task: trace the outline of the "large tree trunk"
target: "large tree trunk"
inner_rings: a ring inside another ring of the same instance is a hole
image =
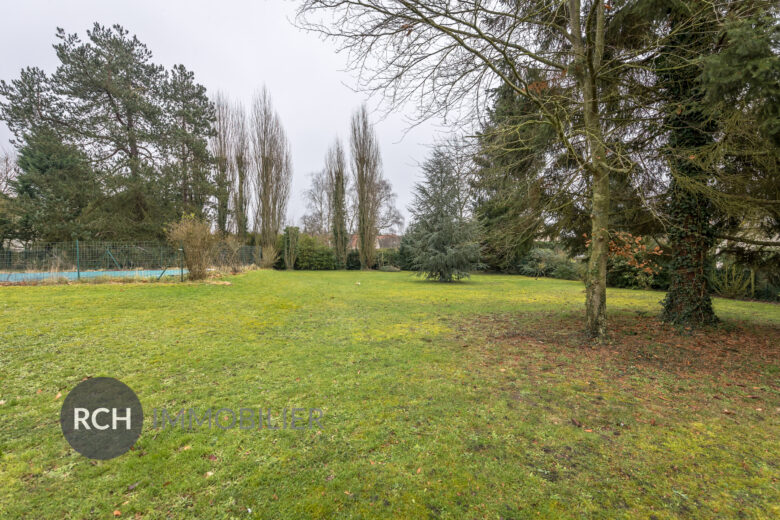
[[[571,28],[575,33],[575,51],[580,70],[578,74],[583,96],[582,101],[583,117],[590,156],[586,165],[591,181],[591,235],[588,268],[586,274],[586,332],[590,337],[601,340],[607,335],[606,298],[606,282],[609,236],[609,218],[610,196],[609,171],[607,167],[600,114],[599,92],[598,88],[601,59],[604,52],[604,33],[605,29],[603,1],[598,1],[591,7],[595,12],[596,21],[593,33],[584,38],[580,34],[579,1],[573,0],[570,3]]]
[[[591,337],[600,339],[606,336],[607,330],[606,305],[606,282],[609,236],[608,238],[609,215],[609,175],[605,168],[597,164],[592,174],[592,196],[590,253],[586,278],[586,304],[587,332]]]
[[[708,289],[705,270],[707,254],[714,241],[707,208],[708,204],[704,197],[691,193],[680,186],[676,180],[672,182],[670,207],[672,224],[669,234],[670,244],[673,255],[670,271],[670,283],[668,292],[663,302],[662,320],[678,325],[698,327],[716,323],[718,319],[714,313]]]
[[[713,310],[705,273],[708,252],[714,244],[714,230],[710,220],[714,209],[707,197],[690,189],[687,185],[695,183],[706,185],[711,179],[711,173],[696,162],[699,150],[712,144],[712,122],[701,111],[702,94],[699,90],[699,71],[695,63],[700,51],[711,45],[707,33],[701,34],[686,27],[685,21],[688,15],[688,6],[683,10],[671,11],[671,28],[677,31],[659,61],[661,83],[666,94],[667,108],[666,122],[670,130],[668,145],[669,166],[673,177],[669,194],[669,239],[672,256],[670,268],[670,286],[663,304],[662,320],[678,325],[695,327],[709,325],[718,321]]]

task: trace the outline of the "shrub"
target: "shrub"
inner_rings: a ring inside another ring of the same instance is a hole
[[[621,231],[613,233],[609,245],[609,251],[607,281],[609,285],[616,287],[647,289],[655,284],[655,277],[660,274],[661,268],[656,259],[662,255],[662,251],[657,245],[651,249],[646,238],[639,236],[635,236],[630,233]]]
[[[715,271],[711,275],[709,280],[712,291],[719,296],[727,298],[743,298],[749,295],[751,282],[750,274],[744,270],[738,268],[735,264]]]
[[[566,255],[562,250],[554,249],[547,247],[535,247],[528,252],[525,256],[521,258],[517,271],[521,274],[526,276],[541,277],[549,277],[562,279],[575,280],[581,278],[577,263]]]
[[[411,270],[411,258],[408,250],[403,250],[403,238],[402,241],[402,249],[394,249],[390,248],[384,249],[380,249],[376,251],[374,264],[369,267],[372,269],[379,269],[384,266],[393,266],[405,270]],[[359,258],[359,254],[357,250],[348,251],[345,268],[348,270],[358,270],[361,268]]]
[[[565,263],[561,263],[557,264],[550,275],[552,278],[568,280],[578,280],[582,279],[582,270],[579,268],[583,266],[568,259]]]
[[[211,257],[212,249],[215,243],[215,238],[211,231],[210,223],[191,214],[182,216],[179,221],[169,224],[166,234],[169,240],[174,246],[182,248],[189,279],[196,280],[205,278],[211,263]]]
[[[307,235],[301,235],[298,245],[298,253],[295,268],[299,270],[332,270],[337,268],[337,260],[334,250],[314,237]]]
[[[386,248],[384,249],[380,249],[376,251],[375,258],[376,263],[373,267],[377,269],[384,266],[391,266],[400,267],[401,261],[399,251],[398,249]]]
[[[285,228],[283,236],[283,255],[285,267],[288,270],[294,270],[298,253],[299,233],[299,227],[288,227]]]
[[[770,301],[771,302],[780,301],[780,286],[772,284],[771,282],[764,282],[764,283],[757,285],[753,297],[760,300]]]
[[[361,268],[359,252],[355,249],[349,251],[347,255],[346,266],[346,270],[360,270]]]
[[[219,254],[219,260],[218,265],[229,268],[232,274],[236,274],[242,270],[243,264],[240,254],[244,244],[235,235],[226,235],[217,246],[219,251],[214,252]]]

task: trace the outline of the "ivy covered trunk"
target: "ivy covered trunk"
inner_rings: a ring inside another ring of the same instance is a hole
[[[670,264],[670,283],[668,292],[663,302],[662,320],[681,326],[700,327],[718,322],[713,310],[706,275],[708,253],[714,244],[714,232],[711,220],[714,208],[707,198],[689,187],[693,184],[707,182],[707,172],[696,163],[696,149],[709,144],[711,138],[705,127],[707,123],[703,115],[693,106],[695,95],[689,90],[687,100],[674,109],[668,119],[672,126],[669,142],[670,154],[670,167],[673,177],[670,187],[668,215],[670,225],[669,238],[672,260]],[[689,82],[679,82],[676,86],[692,88]],[[684,100],[685,92],[678,92]]]
[[[699,156],[702,149],[712,143],[712,125],[702,111],[702,95],[698,88],[700,74],[696,59],[708,44],[706,38],[690,30],[678,30],[669,48],[657,62],[667,103],[666,123],[669,129],[668,154],[672,181],[670,185],[668,217],[670,225],[669,233],[672,261],[670,265],[670,286],[663,303],[662,320],[676,325],[698,327],[718,322],[712,307],[706,276],[707,256],[714,243],[714,231],[711,221],[714,208],[707,198],[694,187],[707,184],[709,173],[701,164]],[[686,13],[671,11],[672,30],[685,19]]]
[[[668,292],[664,300],[662,317],[664,321],[678,325],[697,327],[714,323],[718,321],[714,313],[707,283],[706,274],[707,255],[714,241],[706,199],[685,189],[677,180],[673,180],[671,187],[670,217],[671,225],[669,232],[672,260],[670,267],[670,283]]]

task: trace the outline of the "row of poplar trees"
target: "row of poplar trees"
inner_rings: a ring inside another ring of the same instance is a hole
[[[383,175],[382,162],[378,139],[365,104],[359,107],[352,115],[349,131],[348,152],[340,139],[336,139],[326,152],[324,169],[311,175],[311,188],[304,193],[309,212],[303,216],[304,232],[320,237],[333,247],[338,268],[344,268],[347,264],[347,254],[352,244],[357,251],[362,269],[369,269],[376,264],[376,245],[380,231],[399,231],[403,225],[403,219],[395,204],[396,196],[389,181]],[[356,242],[351,244],[353,234]]]

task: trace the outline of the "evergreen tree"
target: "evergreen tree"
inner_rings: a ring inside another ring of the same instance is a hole
[[[23,70],[19,78],[8,83],[0,81],[0,117],[6,122],[18,141],[40,129],[46,129],[58,135],[62,142],[76,147],[86,154],[94,170],[101,172],[104,203],[91,212],[91,226],[100,238],[162,237],[164,224],[193,209],[200,214],[209,193],[205,176],[208,155],[204,142],[210,133],[213,110],[202,86],[195,84],[193,74],[179,65],[170,73],[152,61],[152,52],[120,25],[106,27],[96,23],[84,39],[58,28],[56,37],[61,41],[54,46],[60,64],[50,77],[36,67]]]
[[[96,177],[86,156],[75,147],[65,144],[54,133],[41,130],[26,138],[20,150],[17,162],[19,170],[18,178],[11,182],[17,197],[12,201],[12,210],[15,216],[15,236],[24,241],[38,240],[47,241],[70,241],[76,238],[86,238],[90,235],[83,218],[88,207],[99,199],[100,195]]]
[[[413,223],[407,235],[412,268],[425,278],[446,282],[462,279],[479,266],[480,250],[476,223],[464,215],[459,204],[463,197],[459,190],[461,186],[452,162],[445,149],[437,146],[431,156],[423,165],[424,180],[416,185],[413,205],[410,209],[413,215]]]
[[[506,84],[492,91],[492,104],[477,139],[475,190],[475,212],[481,223],[484,261],[492,268],[511,271],[536,240],[543,236],[554,233],[561,220],[560,216],[550,219],[552,202],[549,187],[565,185],[550,178],[563,169],[548,169],[548,157],[556,153],[554,132],[550,126],[541,124],[538,106],[518,95]],[[571,196],[567,193],[558,196],[567,200],[559,207],[572,208]],[[583,226],[588,223],[585,216]]]
[[[208,147],[208,138],[212,136],[215,117],[214,105],[207,96],[205,87],[195,82],[194,73],[188,70],[182,65],[175,65],[164,84],[164,111],[166,134],[165,148],[170,159],[169,178],[171,187],[178,188],[178,212],[182,214],[194,213],[203,218],[209,205],[209,201],[216,193],[217,179],[210,179],[212,160]]]
[[[668,10],[671,35],[668,47],[664,48],[656,62],[658,76],[666,104],[665,125],[668,129],[667,155],[672,179],[669,190],[668,216],[670,223],[668,235],[673,254],[670,266],[670,285],[663,303],[663,319],[670,323],[699,326],[717,322],[708,290],[706,272],[708,254],[715,242],[715,230],[713,226],[714,207],[705,194],[691,188],[691,184],[707,184],[712,178],[712,171],[702,167],[698,158],[704,148],[712,145],[714,126],[712,120],[705,115],[702,104],[703,94],[700,88],[701,71],[695,58],[713,47],[712,35],[705,31],[697,31],[688,19],[691,6],[672,5]]]

